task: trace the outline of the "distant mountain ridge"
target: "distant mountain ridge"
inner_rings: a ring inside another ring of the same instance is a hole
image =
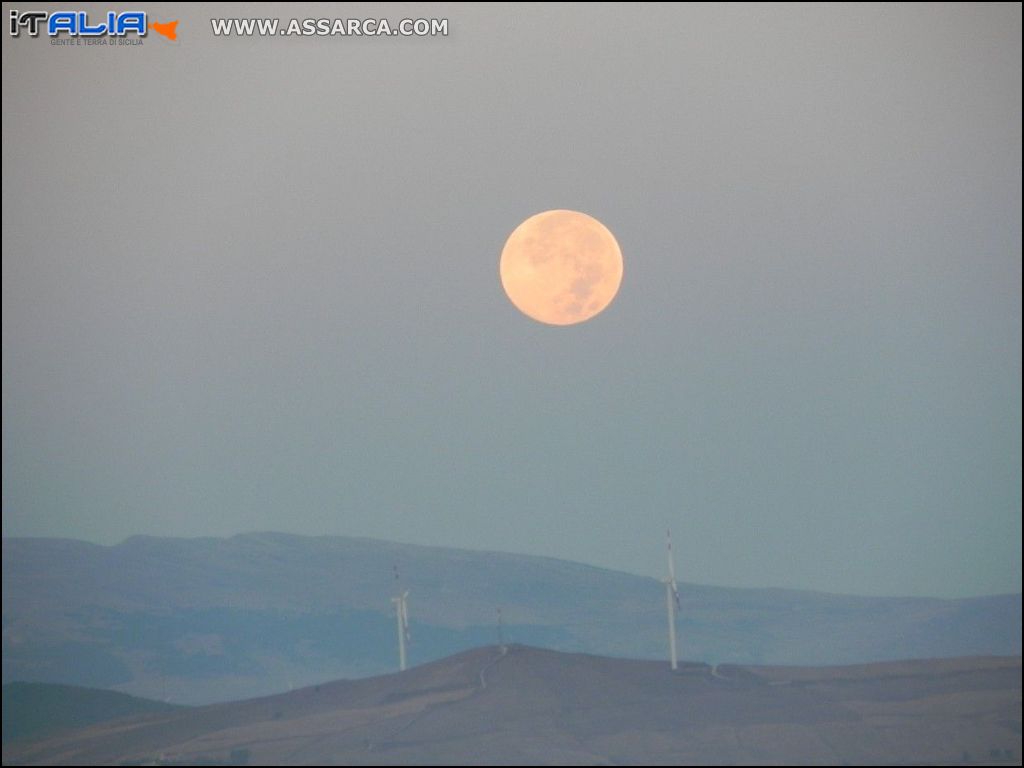
[[[390,602],[395,564],[410,592],[411,662],[419,663],[496,641],[496,608],[501,607],[507,639],[561,650],[658,659],[665,654],[663,589],[657,580],[549,558],[408,545],[369,539],[258,533],[222,538],[189,539],[134,537],[112,547],[65,539],[3,539],[3,681],[26,680],[115,688],[138,695],[196,704],[262,694],[341,677],[358,677],[390,671],[395,665],[394,621]],[[681,584],[680,656],[713,663],[825,665],[896,659],[1021,654],[1021,597],[1014,595],[949,600],[918,598],[871,598],[774,589],[740,589]]]

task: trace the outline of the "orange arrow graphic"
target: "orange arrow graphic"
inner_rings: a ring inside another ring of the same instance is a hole
[[[176,28],[179,20],[169,22],[164,23],[156,22],[149,22],[148,27],[153,30],[173,41],[176,41]]]

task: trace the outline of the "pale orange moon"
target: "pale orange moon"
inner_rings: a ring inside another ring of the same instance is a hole
[[[610,231],[599,221],[585,214],[569,210],[551,210],[533,215],[521,223],[510,235],[502,251],[499,268],[502,285],[511,302],[526,315],[541,322],[554,325],[570,325],[586,321],[604,310],[618,293],[623,273],[623,262],[619,245]]]

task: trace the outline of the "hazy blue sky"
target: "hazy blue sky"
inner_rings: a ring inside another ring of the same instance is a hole
[[[873,594],[967,595],[1021,590],[1021,5],[949,5],[614,7],[266,6],[263,16],[447,17],[450,36],[431,39],[216,39],[208,20],[239,8],[147,4],[157,19],[181,18],[177,45],[153,36],[137,49],[55,48],[42,38],[3,39],[3,535],[73,537],[112,543],[132,534],[225,535],[256,529],[342,534],[550,555],[660,576],[665,526],[673,527],[682,578],[714,584],[784,586]],[[502,294],[496,266],[505,237],[527,216],[549,208],[579,209],[603,221],[618,238],[626,263],[621,293],[605,314],[576,327],[547,327],[522,316]]]

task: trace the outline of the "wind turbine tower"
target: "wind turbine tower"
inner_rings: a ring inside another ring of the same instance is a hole
[[[672,548],[670,531],[667,531],[668,577],[665,581],[666,589],[666,598],[671,668],[674,672],[678,668],[676,635],[676,614],[680,607],[679,597],[674,570],[674,560]]]
[[[395,579],[399,592],[396,597],[391,598],[391,602],[395,604],[399,651],[399,661],[400,671],[405,671],[407,667],[406,646],[409,635],[407,601],[409,590],[402,590],[399,580],[397,566],[395,566]]]
[[[507,647],[504,640],[502,612],[500,606],[497,610],[497,630],[499,651],[504,656],[507,652]]]

